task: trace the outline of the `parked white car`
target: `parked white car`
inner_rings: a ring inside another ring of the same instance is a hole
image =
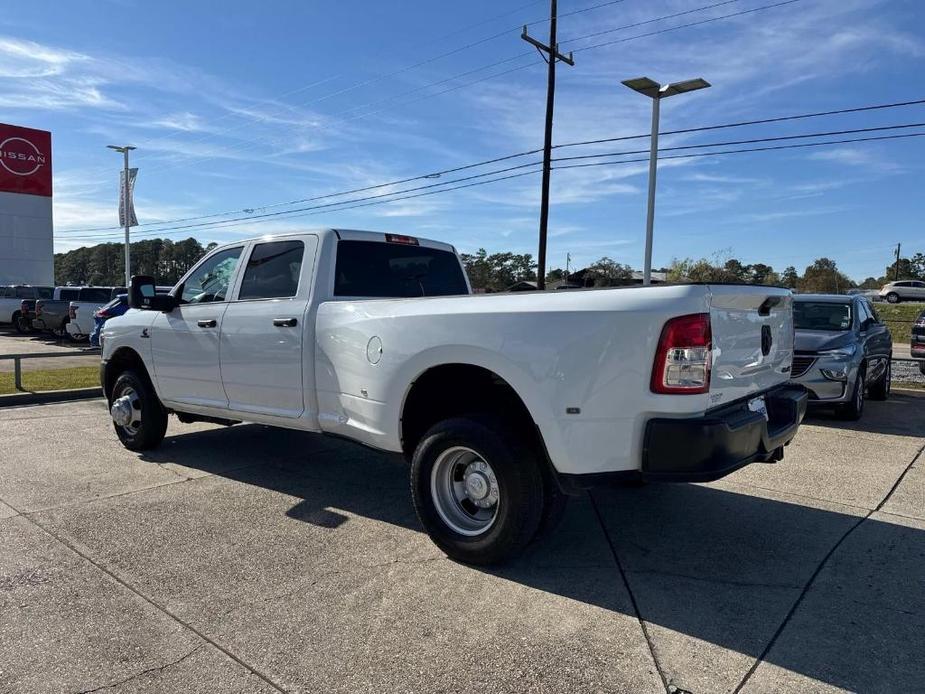
[[[714,480],[752,461],[778,461],[804,416],[807,397],[802,387],[788,385],[793,353],[792,299],[789,290],[762,286],[686,285],[561,292],[472,295],[457,252],[447,244],[399,235],[330,229],[233,243],[213,250],[182,278],[169,296],[155,296],[153,278],[133,278],[129,311],[103,326],[101,377],[118,437],[132,451],[154,447],[163,440],[169,412],[184,421],[249,422],[344,436],[377,449],[404,454],[411,462],[412,496],[423,527],[448,556],[484,565],[504,560],[554,523],[568,494],[612,480]]]
[[[903,280],[889,283],[882,287],[879,293],[880,297],[890,303],[898,303],[901,301],[916,301],[925,302],[925,281],[917,280]]]

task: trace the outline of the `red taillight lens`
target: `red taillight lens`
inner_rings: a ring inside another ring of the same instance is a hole
[[[35,307],[35,312],[37,316],[41,314],[42,312],[43,305],[41,301],[37,301]]]
[[[73,306],[69,306],[69,318],[72,320],[76,319],[77,308]]]
[[[682,316],[669,320],[662,329],[655,357],[650,386],[652,392],[663,394],[696,394],[709,392],[710,383],[712,336],[709,313]]]
[[[97,311],[95,315],[96,318],[106,318],[110,317],[110,315],[106,310],[102,309],[98,311]]]

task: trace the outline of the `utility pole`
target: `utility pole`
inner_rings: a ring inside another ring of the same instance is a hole
[[[566,269],[565,280],[567,284],[569,280],[569,276],[570,260],[571,260],[570,253],[567,253],[566,262]]]
[[[130,259],[130,228],[132,224],[133,211],[131,191],[131,177],[129,165],[129,152],[136,148],[132,146],[124,146],[106,145],[112,150],[122,153],[124,157],[124,165],[122,175],[121,196],[120,205],[122,213],[124,228],[124,242],[125,286],[128,291],[131,282]]]
[[[560,60],[571,66],[575,66],[571,51],[567,57],[558,51],[557,36],[557,0],[551,0],[549,42],[545,45],[527,34],[527,25],[524,25],[521,38],[537,48],[548,64],[547,96],[543,158],[541,204],[539,228],[538,266],[537,287],[540,291],[545,289],[547,233],[548,225],[550,177],[551,173],[551,156],[555,90],[556,63]]]
[[[899,263],[900,259],[901,243],[897,243],[896,256],[894,275],[894,281],[899,281]]]

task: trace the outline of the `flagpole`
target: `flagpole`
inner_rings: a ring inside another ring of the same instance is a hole
[[[122,195],[121,204],[124,227],[124,255],[125,277],[125,286],[128,291],[131,281],[130,248],[131,205],[131,187],[129,161],[129,152],[136,148],[132,146],[125,146],[121,147],[112,145],[108,145],[107,147],[124,154],[124,162],[121,191]]]

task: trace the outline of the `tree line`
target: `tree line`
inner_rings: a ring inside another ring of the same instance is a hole
[[[782,286],[804,292],[839,293],[851,288],[876,289],[895,278],[896,264],[888,265],[880,278],[868,277],[860,285],[839,270],[835,261],[825,257],[817,259],[800,273],[792,264],[780,271],[764,263],[745,264],[737,259],[720,254],[710,259],[674,259],[668,268],[661,268],[656,271],[665,273],[669,282],[736,282]],[[55,284],[90,284],[104,286],[121,286],[124,281],[124,256],[122,243],[103,243],[54,255]],[[132,273],[154,276],[159,284],[172,285],[207,252],[216,246],[214,242],[204,246],[193,237],[184,240],[148,239],[131,243]],[[531,254],[491,253],[482,248],[472,254],[461,254],[472,288],[482,291],[504,291],[520,282],[535,282],[537,265]],[[587,266],[567,273],[561,268],[550,269],[546,277],[548,287],[564,283],[586,287],[618,286],[632,282],[632,268],[605,256]],[[901,258],[898,265],[899,279],[925,279],[925,254],[917,253],[909,258]]]
[[[76,285],[118,286],[124,285],[124,243],[104,243],[89,247],[84,247],[54,255],[54,272],[56,284],[60,286],[69,284]],[[172,285],[207,252],[218,244],[212,243],[204,246],[193,237],[177,242],[167,239],[147,239],[130,243],[132,274],[154,276],[158,284]]]

